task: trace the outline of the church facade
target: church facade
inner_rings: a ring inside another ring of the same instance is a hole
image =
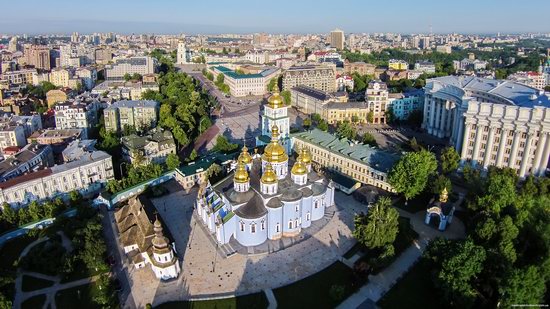
[[[289,164],[289,157],[285,149],[279,142],[280,135],[278,126],[274,124],[271,129],[271,142],[266,146],[263,155],[251,156],[245,146],[238,159],[236,171],[230,176],[213,186],[206,182],[201,185],[195,206],[198,215],[203,223],[216,238],[219,244],[226,244],[233,238],[243,246],[257,246],[268,240],[275,240],[285,237],[293,237],[298,235],[314,221],[323,218],[326,208],[334,206],[334,184],[312,170],[311,154],[307,148],[303,148],[296,152],[299,154],[291,168]],[[279,95],[275,93],[270,100],[278,99]]]
[[[260,136],[256,138],[256,146],[263,146],[270,143],[271,130],[273,126],[277,126],[279,133],[279,142],[285,149],[287,153],[291,153],[290,132],[290,119],[288,115],[288,110],[289,106],[285,105],[283,98],[278,92],[277,86],[275,88],[275,92],[268,100],[267,104],[265,104],[263,114],[260,118],[261,122],[261,128],[262,132]]]

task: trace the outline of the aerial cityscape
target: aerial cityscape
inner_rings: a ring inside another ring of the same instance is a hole
[[[0,26],[0,309],[41,308],[262,308],[485,308],[548,307],[550,303],[550,18],[550,2],[535,0],[527,3],[505,0],[448,2],[424,1],[367,2],[354,0],[337,3],[282,0],[272,4],[250,1],[189,3],[169,0],[147,1],[44,2],[31,0],[6,6]]]

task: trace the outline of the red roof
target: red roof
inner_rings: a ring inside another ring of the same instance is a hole
[[[15,153],[19,152],[21,148],[17,146],[7,146],[9,147],[5,147],[3,150],[4,153]]]
[[[0,183],[0,189],[4,189],[29,181],[37,179],[48,176],[52,174],[52,170],[50,168],[46,168],[48,169],[45,169],[34,172],[20,176],[16,177],[5,182]]]

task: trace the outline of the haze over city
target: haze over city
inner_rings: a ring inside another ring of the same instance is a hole
[[[398,0],[389,2],[355,0],[338,2],[322,0],[316,1],[299,1],[283,0],[267,4],[261,1],[248,0],[232,1],[186,1],[164,0],[157,1],[99,0],[87,3],[68,0],[58,0],[46,5],[40,0],[10,2],[9,11],[25,13],[11,15],[5,14],[0,21],[0,33],[25,33],[34,34],[79,32],[84,33],[101,32],[174,34],[179,33],[250,33],[260,31],[274,33],[324,33],[338,26],[351,33],[374,32],[428,33],[431,25],[434,33],[513,33],[550,31],[550,22],[546,14],[550,9],[550,2],[543,0],[532,0],[521,2],[512,0],[462,1],[444,1],[426,0],[412,1]]]

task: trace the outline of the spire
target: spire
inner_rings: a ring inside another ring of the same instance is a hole
[[[158,218],[158,216],[156,213],[155,217],[156,217],[155,221],[153,225],[153,229],[155,233],[155,235],[152,241],[153,246],[157,249],[162,249],[168,247],[168,240],[163,234],[163,230],[162,225]]]
[[[272,127],[272,137],[271,141],[275,143],[278,142],[279,138],[279,130],[277,125],[275,123]]]

